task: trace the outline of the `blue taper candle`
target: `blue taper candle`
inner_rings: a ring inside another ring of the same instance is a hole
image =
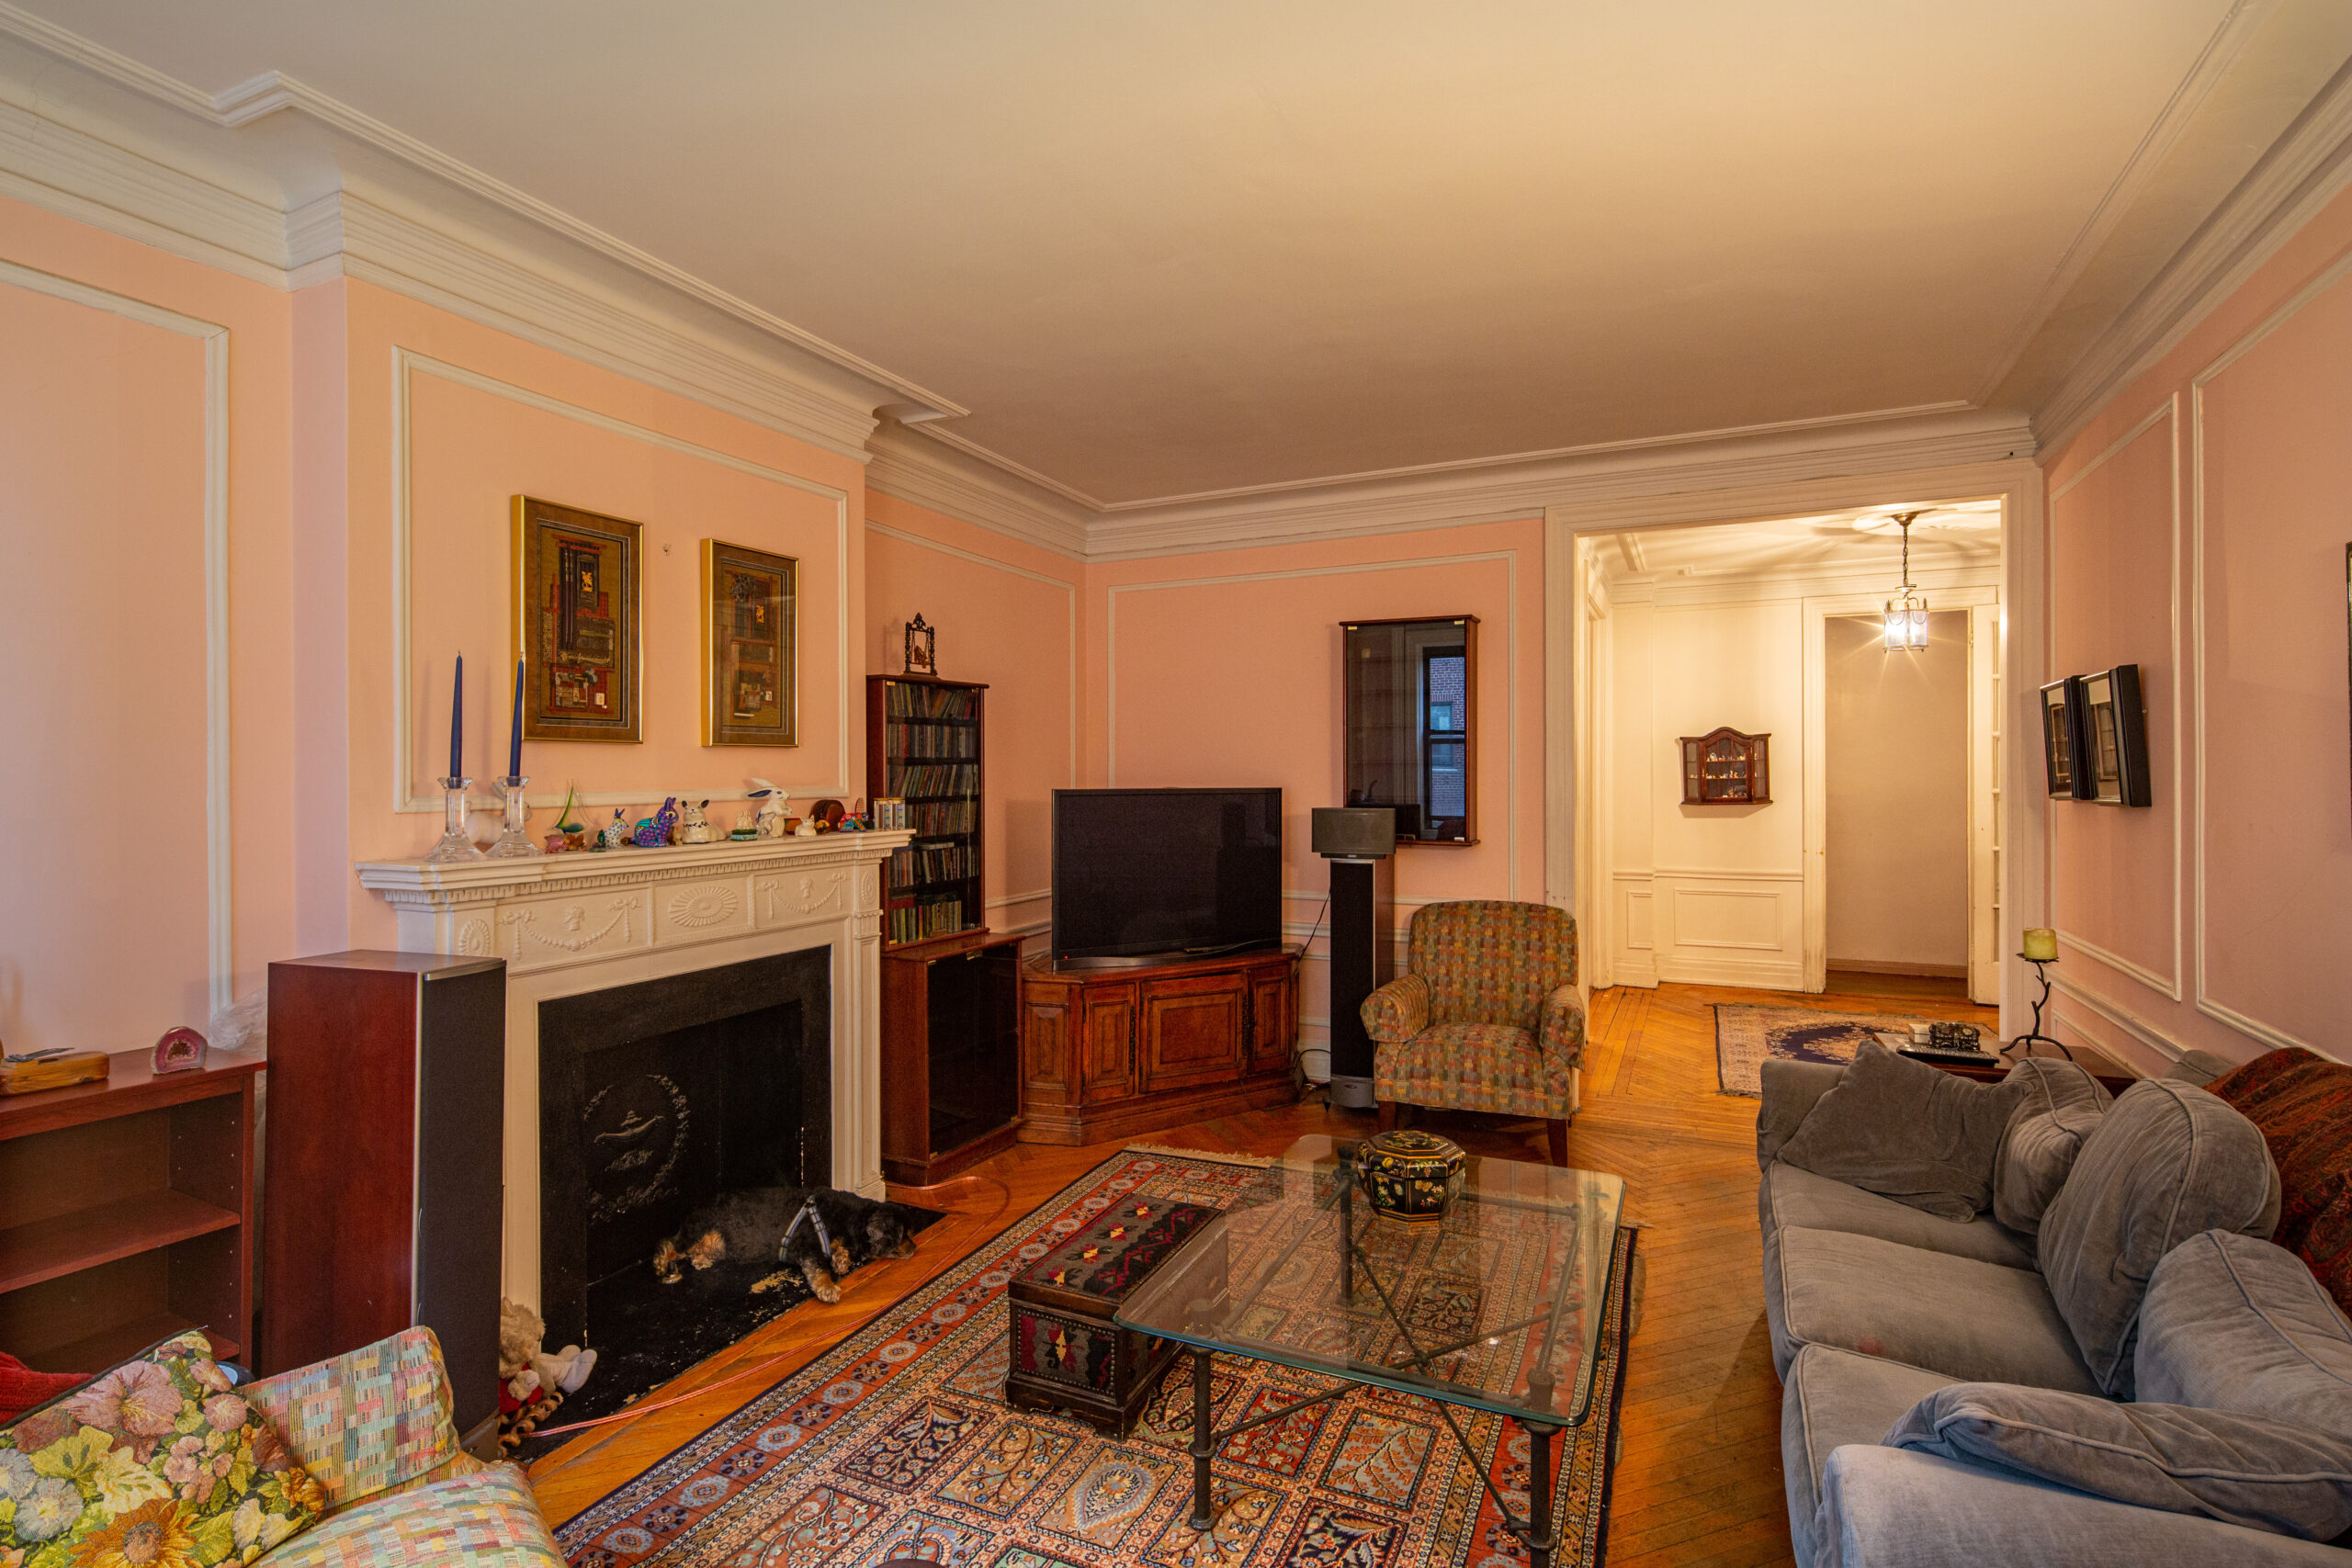
[[[462,697],[463,692],[462,654],[457,656],[454,673],[448,778],[462,778]]]
[[[518,658],[515,669],[508,777],[520,777],[521,747],[523,739],[524,662]]]

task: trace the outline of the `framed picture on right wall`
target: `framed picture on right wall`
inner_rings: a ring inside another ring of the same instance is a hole
[[[2041,687],[2047,793],[2052,798],[2088,798],[2078,785],[2078,762],[2084,749],[2082,741],[2080,677],[2066,677]]]

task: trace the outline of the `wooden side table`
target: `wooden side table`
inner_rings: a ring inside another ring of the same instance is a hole
[[[261,1055],[215,1050],[203,1067],[157,1077],[146,1051],[113,1055],[107,1081],[0,1099],[0,1347],[40,1371],[96,1372],[174,1333],[202,1326],[220,1359],[243,1359],[251,1338],[255,1076],[265,1064]]]
[[[2120,1094],[2138,1080],[2138,1077],[2093,1048],[2073,1047],[2073,1059],[2093,1076],[2111,1094]],[[1928,1064],[1948,1072],[1980,1082],[1999,1081],[2020,1056],[2001,1055],[1996,1051],[1987,1051],[1988,1062],[1982,1064],[1931,1062]],[[1890,1049],[1909,1037],[1891,1032],[1874,1032]],[[2043,1052],[2044,1057],[2057,1057],[2057,1052]]]

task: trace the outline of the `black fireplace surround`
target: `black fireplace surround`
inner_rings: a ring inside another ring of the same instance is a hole
[[[831,1170],[831,953],[820,947],[542,1002],[539,1009],[542,1311],[548,1346],[589,1342],[589,1287],[634,1268],[649,1271],[656,1241],[677,1231],[689,1211],[727,1190],[756,1185],[828,1185]]]

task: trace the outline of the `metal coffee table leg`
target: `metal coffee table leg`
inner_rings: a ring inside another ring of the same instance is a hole
[[[1562,1428],[1522,1420],[1519,1422],[1531,1438],[1531,1478],[1529,1545],[1531,1553],[1531,1568],[1550,1568],[1552,1554],[1557,1544],[1553,1527],[1552,1440]]]
[[[1211,1352],[1197,1348],[1192,1351],[1193,1383],[1193,1412],[1191,1453],[1193,1462],[1194,1500],[1191,1526],[1195,1531],[1206,1531],[1214,1526],[1211,1465],[1216,1436],[1211,1432]]]

